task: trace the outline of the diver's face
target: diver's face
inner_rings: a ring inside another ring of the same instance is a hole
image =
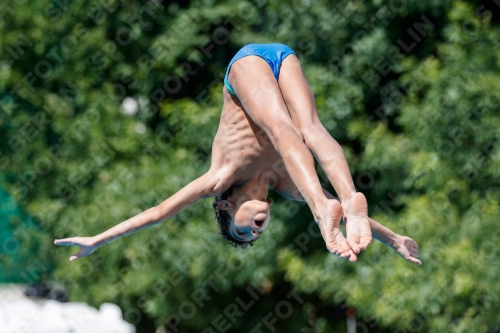
[[[254,199],[243,202],[240,204],[233,207],[233,209],[228,210],[228,212],[232,218],[231,227],[230,225],[229,232],[233,237],[242,241],[250,241],[258,237],[262,233],[269,223],[270,219],[270,205],[273,203],[271,199],[264,201]]]

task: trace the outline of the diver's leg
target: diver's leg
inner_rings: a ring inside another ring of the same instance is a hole
[[[281,66],[278,84],[293,122],[300,130],[304,138],[305,143],[315,156],[324,170],[340,198],[346,220],[347,240],[354,251],[358,253],[360,249],[366,249],[372,239],[367,212],[367,204],[366,199],[362,193],[356,192],[347,162],[341,147],[333,138],[323,126],[318,116],[313,95],[304,74],[298,58],[294,55],[289,55],[283,62]]]
[[[275,147],[282,157],[289,174],[311,209],[315,218],[325,230],[327,225],[329,230],[324,236],[329,250],[334,253],[350,257],[350,260],[356,260],[356,256],[348,245],[339,228],[341,214],[336,213],[340,207],[335,200],[328,200],[324,194],[314,167],[314,159],[304,142],[299,130],[294,124],[289,115],[278,84],[269,66],[262,58],[255,56],[247,56],[236,61],[232,66],[228,78],[245,110],[256,124],[266,133]]]

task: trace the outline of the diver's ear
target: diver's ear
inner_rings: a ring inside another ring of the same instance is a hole
[[[270,206],[273,202],[273,200],[271,199],[267,199],[267,202]]]
[[[219,208],[222,210],[232,210],[234,207],[229,201],[225,200],[221,200],[219,203]]]

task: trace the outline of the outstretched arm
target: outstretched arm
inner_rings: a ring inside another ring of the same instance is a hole
[[[393,232],[393,231],[374,220],[369,218],[370,225],[372,230],[372,236],[376,239],[385,244],[393,249],[405,260],[418,265],[422,264],[420,260],[416,259],[419,257],[418,244],[414,240],[409,237],[400,235]]]
[[[139,214],[113,227],[98,235],[91,237],[77,237],[55,240],[53,244],[64,246],[76,245],[80,247],[80,251],[70,257],[70,262],[91,253],[101,246],[114,240],[128,235],[150,226],[157,224],[177,214],[200,199],[206,197],[214,195],[215,180],[212,174],[207,173],[193,181],[157,206],[150,208]]]

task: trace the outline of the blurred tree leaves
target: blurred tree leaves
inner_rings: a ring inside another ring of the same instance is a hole
[[[117,302],[124,310],[125,318],[145,331],[180,321],[182,331],[202,332],[222,314],[233,332],[252,331],[270,312],[277,320],[274,326],[278,331],[297,331],[314,323],[314,331],[345,330],[343,322],[333,318],[332,306],[343,302],[358,309],[358,324],[370,331],[384,330],[443,332],[492,332],[498,329],[499,291],[495,270],[498,259],[498,183],[500,156],[498,145],[500,87],[499,7],[496,2],[463,1],[343,1],[333,4],[326,1],[197,1],[173,2],[151,1],[78,1],[38,2],[11,1],[3,4],[0,19],[0,138],[1,185],[37,222],[38,232],[25,232],[21,252],[37,249],[37,257],[24,255],[23,264],[31,280],[59,280],[69,289],[71,298],[97,305],[105,301]],[[222,103],[222,80],[228,61],[241,46],[254,42],[282,42],[296,50],[316,98],[318,111],[326,128],[344,146],[357,188],[368,195],[371,215],[397,232],[413,237],[420,245],[423,267],[411,267],[388,248],[375,243],[353,264],[329,256],[305,205],[276,198],[271,226],[249,251],[234,250],[218,236],[209,198],[193,206],[171,220],[101,248],[91,256],[71,264],[66,260],[74,249],[54,248],[52,239],[75,235],[94,235],[158,203],[207,170]],[[237,300],[258,302],[234,321],[223,311]],[[293,313],[285,320],[277,316],[276,305],[285,300],[292,304]],[[299,293],[303,304],[290,297],[290,291]]]

